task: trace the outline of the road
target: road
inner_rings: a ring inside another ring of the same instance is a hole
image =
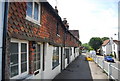
[[[85,60],[86,55],[83,54],[81,55],[77,58],[64,70],[52,80],[54,81],[58,80],[56,81],[63,79],[64,80],[65,78],[65,81],[67,80],[70,81],[70,80],[75,81],[84,81],[82,80],[89,81],[97,81],[97,79],[101,79],[103,81],[108,81],[108,78],[106,74],[104,73],[103,72],[97,65],[98,64],[93,63],[95,62],[90,62]]]

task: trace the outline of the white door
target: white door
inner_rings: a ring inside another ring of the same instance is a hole
[[[3,21],[4,15],[3,17],[4,13],[4,2],[1,2],[1,0],[0,1],[0,9],[2,12],[0,14],[0,81],[1,81],[2,77],[2,45],[3,33]]]

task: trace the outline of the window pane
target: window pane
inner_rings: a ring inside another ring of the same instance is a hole
[[[40,60],[40,53],[38,53],[37,58],[37,60]]]
[[[58,22],[56,26],[57,34],[59,34],[59,26]]]
[[[27,70],[27,44],[25,43],[21,43],[21,73],[28,71]]]
[[[26,62],[27,60],[27,53],[23,53],[22,55],[21,53],[21,62]]]
[[[25,43],[21,43],[21,52],[27,52],[27,44]]]
[[[38,61],[37,64],[37,70],[40,69],[40,61]]]
[[[36,2],[35,4],[34,11],[34,19],[37,20],[38,20],[38,19],[39,15],[38,17],[39,11],[39,6]]]
[[[37,60],[40,60],[40,45],[37,45]]]
[[[27,5],[27,15],[31,17],[32,17],[32,6],[33,6],[32,2],[28,2]]]
[[[10,52],[13,53],[18,53],[18,43],[11,43],[10,46]]]
[[[12,77],[18,75],[18,65],[11,67],[11,74],[10,72],[11,76]]]
[[[34,63],[36,60],[36,52],[34,55]]]
[[[59,65],[59,47],[54,47],[53,53],[53,57],[52,62],[53,68],[54,68]]]
[[[36,52],[35,50],[34,61],[34,71],[38,70],[39,68],[40,70],[40,45],[38,43],[36,46],[36,50],[35,48]]]
[[[11,65],[18,64],[18,54],[11,54],[10,57],[10,63]]]
[[[40,51],[40,45],[37,45],[37,49],[39,53]]]
[[[10,76],[12,77],[18,75],[18,59],[19,61],[18,54],[18,43],[11,43],[10,46]]]
[[[28,71],[27,70],[27,63],[22,63],[21,66],[21,73]]]
[[[34,71],[38,70],[36,68],[36,62],[34,62]]]

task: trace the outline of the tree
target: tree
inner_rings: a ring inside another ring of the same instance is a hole
[[[104,37],[100,39],[102,39],[102,41],[108,40],[110,38],[108,37]]]
[[[97,53],[97,48],[98,50],[101,46],[103,42],[101,38],[99,37],[92,37],[89,42],[89,44]]]
[[[83,43],[85,44],[82,44],[82,48],[83,46],[85,50],[89,50],[87,51],[93,50],[91,46],[87,43]]]

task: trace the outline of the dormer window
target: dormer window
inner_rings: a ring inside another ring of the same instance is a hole
[[[39,24],[40,26],[40,3],[36,2],[27,2],[27,6],[26,15],[26,19],[36,24]]]

